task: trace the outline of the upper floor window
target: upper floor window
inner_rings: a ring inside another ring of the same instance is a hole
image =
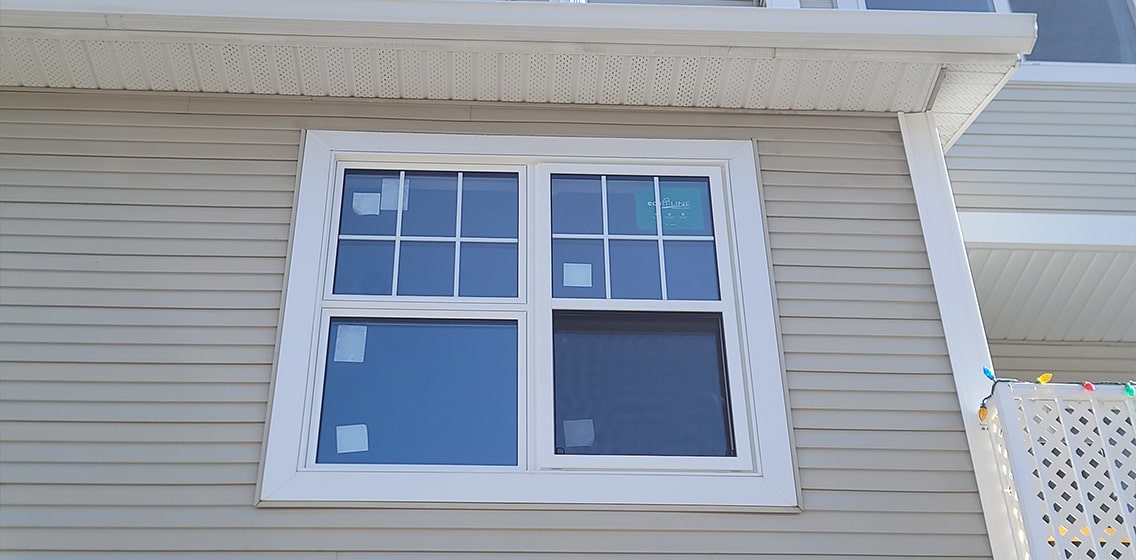
[[[770,283],[757,191],[755,156],[750,142],[571,139],[309,132],[305,149],[261,496],[264,501],[465,502],[790,506],[796,504],[781,370],[773,324]]]
[[[1050,0],[860,0],[867,9],[896,10],[983,12],[1006,11],[1037,14],[1038,37],[1034,50],[1026,59],[1038,61],[1101,63],[1136,63],[1136,6],[1132,0],[1080,0],[1071,2]]]

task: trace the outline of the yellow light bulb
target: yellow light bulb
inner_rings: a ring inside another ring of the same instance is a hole
[[[1047,372],[1042,374],[1037,378],[1037,382],[1041,384],[1046,384],[1051,381],[1053,377],[1053,373]]]

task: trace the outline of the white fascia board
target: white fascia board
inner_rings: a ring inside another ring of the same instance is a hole
[[[418,0],[282,0],[214,1],[186,2],[179,0],[5,0],[1,19],[6,27],[266,34],[343,37],[539,41],[575,41],[663,45],[757,47],[988,54],[1015,54],[1031,51],[1035,36],[1034,14],[938,13],[645,5],[582,5],[569,3],[485,2]]]
[[[1044,245],[1117,246],[1136,248],[1136,215],[1112,214],[1019,213],[1001,212],[960,212],[959,217],[964,239],[968,245],[978,243]]]
[[[998,470],[998,460],[991,437],[981,424],[976,414],[979,404],[990,387],[990,382],[983,374],[983,367],[992,367],[992,362],[945,162],[933,120],[929,113],[899,114],[899,121],[934,285],[964,426],[994,560],[1014,560],[1021,558],[1014,535],[1014,517],[1007,505]]]
[[[1022,61],[1021,66],[1010,81],[1016,84],[1072,86],[1115,86],[1136,91],[1136,64],[1080,63],[1036,61]]]

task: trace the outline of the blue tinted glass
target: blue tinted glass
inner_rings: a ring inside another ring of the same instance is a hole
[[[657,225],[654,211],[655,201],[654,181],[653,177],[609,176],[607,180],[607,205],[609,234],[636,234],[653,235],[657,233]]]
[[[719,289],[714,245],[713,241],[664,241],[664,251],[668,299],[684,300],[719,300]]]
[[[512,321],[336,319],[331,319],[317,454],[317,463],[503,465],[516,465],[517,419],[517,325]]]
[[[604,252],[602,240],[585,240],[553,239],[553,296],[563,298],[605,298]]]
[[[588,175],[567,175],[553,174],[551,178],[552,208],[552,232],[557,233],[589,233],[598,234],[602,233],[602,202],[600,177]]]
[[[464,173],[462,191],[462,235],[466,237],[516,238],[518,230],[518,175],[509,173]]]
[[[451,237],[455,235],[456,223],[457,188],[457,173],[437,172],[406,172],[407,199],[404,204],[401,234],[409,236],[434,236]]]
[[[1010,0],[1013,12],[1037,13],[1037,42],[1031,54],[1026,57],[1031,60],[1074,62],[1130,63],[1136,62],[1136,25],[1132,11],[1132,2],[1125,0],[1105,0],[1093,2],[1064,2],[1053,0]]]
[[[504,297],[516,297],[518,276],[517,245],[513,243],[462,243],[461,248],[459,287],[459,296]]]
[[[735,456],[729,413],[720,319],[711,314],[584,312],[558,312],[553,317],[554,384],[556,449],[557,454],[612,455]]]
[[[394,255],[394,241],[385,241],[340,240],[338,244],[333,291],[337,294],[391,295]]]
[[[921,11],[956,11],[979,12],[990,12],[994,11],[991,0],[866,0],[866,8],[878,10]]]
[[[658,245],[655,240],[645,241],[610,240],[611,297],[621,299],[661,299],[660,271],[658,253]]]
[[[709,179],[702,177],[661,177],[660,182],[660,190],[663,231],[664,235],[713,235],[712,210],[710,199]]]
[[[399,172],[361,170],[347,170],[345,174],[340,229],[340,234],[385,235],[394,235],[397,217]]]
[[[398,295],[441,296],[453,296],[454,257],[454,242],[413,242],[405,241],[401,243],[400,251],[398,281]]]

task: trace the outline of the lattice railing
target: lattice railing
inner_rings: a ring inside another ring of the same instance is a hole
[[[1100,386],[1094,391],[1087,391],[1078,385],[1048,385],[1028,383],[1007,383],[996,386],[987,423],[1000,461],[999,470],[1006,493],[1007,505],[1016,520],[1015,534],[1020,558],[1027,560],[1055,559],[1136,560],[1136,426],[1136,402],[1119,386]]]

